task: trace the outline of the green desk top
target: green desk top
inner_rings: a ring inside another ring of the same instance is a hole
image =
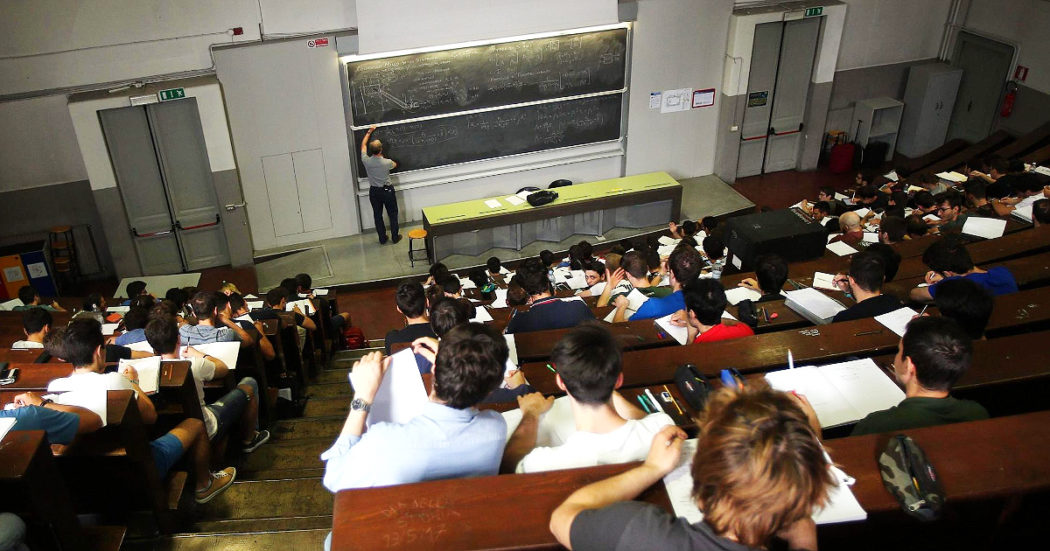
[[[645,174],[578,184],[556,188],[559,198],[549,205],[557,205],[578,202],[615,195],[627,194],[654,189],[672,187],[682,185],[665,172],[654,172]],[[510,194],[495,197],[445,204],[424,208],[423,213],[429,224],[439,224],[481,218],[535,209],[524,200],[519,205],[514,205],[507,201],[507,197],[516,197]],[[498,201],[499,207],[488,206],[485,201]]]

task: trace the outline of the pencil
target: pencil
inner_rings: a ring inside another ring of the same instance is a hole
[[[664,384],[663,387],[665,391],[668,395],[679,414],[684,414],[683,410],[682,410],[674,397],[670,392],[666,384]]]
[[[557,373],[557,372],[554,367],[552,367],[550,363],[547,363],[546,366],[551,372]]]

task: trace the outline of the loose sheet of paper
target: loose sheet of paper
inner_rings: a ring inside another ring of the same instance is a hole
[[[945,172],[941,172],[936,174],[937,177],[947,181],[956,183],[965,182],[969,179],[966,176],[960,173],[953,171],[947,171]]]
[[[572,412],[571,399],[565,395],[556,399],[549,410],[540,416],[537,431],[536,447],[553,447],[563,444],[572,433],[576,432],[574,416]],[[508,441],[520,423],[522,416],[520,409],[515,408],[502,413],[507,425],[507,437]]]
[[[406,423],[419,414],[428,398],[423,382],[416,363],[415,356],[411,349],[405,349],[391,356],[391,362],[384,375],[365,423],[369,427],[379,422]],[[351,371],[350,378],[352,386],[357,387],[359,377]]]
[[[725,292],[728,302],[732,305],[736,305],[743,300],[748,299],[756,302],[762,296],[760,292],[744,287],[736,287],[731,289],[727,289]]]
[[[814,273],[812,287],[819,289],[823,289],[835,291],[840,291],[840,289],[834,285],[833,281],[834,281],[835,274],[826,273],[818,271]]]
[[[891,171],[883,176],[887,178],[887,179],[896,182],[899,180],[899,177],[895,170],[891,170]]]
[[[159,386],[160,368],[161,360],[160,356],[152,356],[150,357],[131,360],[125,359],[121,359],[118,364],[118,372],[121,372],[125,366],[132,366],[136,371],[139,378],[139,387],[148,394],[154,394],[159,391]]]
[[[132,350],[145,352],[149,353],[153,353],[152,347],[146,340],[141,341],[127,345],[127,349],[128,348]]]
[[[677,244],[680,241],[676,239],[669,236],[660,236],[658,239],[658,243],[665,246],[670,245],[672,246]]]
[[[19,306],[23,306],[24,304],[18,297],[13,299],[2,303],[0,303],[0,311],[10,311],[14,308]]]
[[[899,336],[903,337],[905,333],[907,324],[919,313],[908,307],[904,307],[885,314],[879,315],[874,317],[875,320],[892,331]]]
[[[504,308],[508,307],[507,301],[507,297],[508,289],[503,289],[497,288],[495,291],[496,299],[491,303],[491,307],[496,308]]]
[[[234,341],[232,342],[219,342],[197,345],[193,348],[203,353],[218,359],[224,362],[229,370],[235,370],[240,348],[240,341]],[[186,357],[186,356],[180,353],[180,357]]]
[[[579,290],[587,288],[585,272],[582,270],[572,270],[569,277],[564,281],[572,290]]]
[[[928,214],[922,217],[924,218],[922,219],[932,222],[940,221],[942,219],[941,218],[933,214]]]
[[[470,322],[475,323],[482,323],[490,321],[493,321],[493,318],[485,307],[476,307],[475,310],[475,317],[470,320]]]
[[[261,300],[257,301],[244,301],[249,311],[257,309],[260,309],[264,307],[264,301]]]
[[[526,201],[515,195],[510,196],[504,197],[504,200],[513,206],[517,206],[522,204]]]
[[[879,243],[879,237],[878,233],[874,232],[865,232],[863,235],[862,241],[868,243]]]
[[[56,403],[86,408],[97,414],[101,419],[103,427],[108,425],[108,392],[104,389],[100,387],[46,395],[43,397],[52,399]]]
[[[859,251],[847,244],[841,241],[837,241],[828,244],[826,248],[839,256],[846,256],[854,254]]]
[[[116,331],[120,323],[105,323],[101,325],[102,333],[104,336],[108,336],[113,335]]]
[[[656,324],[666,333],[675,339],[679,344],[683,345],[687,344],[688,335],[688,331],[687,327],[681,326],[682,327],[676,326],[670,323],[670,320],[673,314],[669,314],[655,320]]]
[[[637,311],[649,298],[640,292],[637,288],[633,288],[626,296],[628,303],[627,309],[630,310]]]
[[[499,200],[497,199],[490,199],[485,201],[485,205],[489,207],[490,208],[498,208],[502,206]]]
[[[994,239],[1002,236],[1005,230],[1007,220],[1003,219],[968,216],[965,221],[961,233],[989,239]]]
[[[679,464],[669,473],[663,479],[667,493],[675,515],[686,519],[689,523],[694,524],[703,520],[703,514],[698,508],[692,497],[692,491],[693,481],[691,475],[692,460],[696,453],[698,440],[694,438],[683,441]]]
[[[311,304],[309,300],[304,299],[304,300],[291,301],[286,303],[285,311],[294,311],[295,307],[298,306],[300,310],[304,315],[308,316],[312,314],[312,309]]]
[[[2,440],[10,430],[16,423],[16,418],[0,418],[0,440]]]

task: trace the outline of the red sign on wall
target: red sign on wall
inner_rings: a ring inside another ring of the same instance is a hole
[[[1015,70],[1014,79],[1018,81],[1023,82],[1026,80],[1029,68],[1024,66],[1018,65]]]
[[[326,38],[320,38],[316,39],[308,40],[307,44],[309,48],[322,47],[327,47],[329,44],[329,38],[325,37]]]

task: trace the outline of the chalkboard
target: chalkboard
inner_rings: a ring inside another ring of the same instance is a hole
[[[380,127],[372,135],[383,142],[385,156],[399,162],[398,172],[439,166],[602,141],[618,140],[620,136],[621,94],[613,94],[453,116]],[[354,131],[355,145],[357,152],[366,130]],[[366,173],[358,154],[358,174],[363,178]]]
[[[574,96],[624,90],[628,31],[624,27],[607,30],[484,45],[350,62],[346,64],[353,126],[360,127],[378,123],[444,115],[470,110]]]

